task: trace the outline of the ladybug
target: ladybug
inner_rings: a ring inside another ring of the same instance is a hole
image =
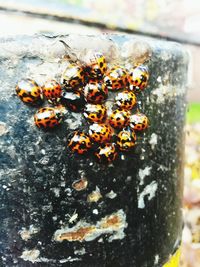
[[[119,66],[115,66],[107,73],[104,79],[104,81],[108,88],[112,90],[117,90],[122,89],[126,87],[127,87],[128,83],[127,73],[125,69]]]
[[[88,152],[92,145],[90,138],[87,134],[84,133],[79,131],[75,131],[73,134],[73,135],[68,141],[68,146],[73,153],[76,153],[81,155],[86,153],[87,152]]]
[[[73,63],[68,66],[63,73],[61,78],[61,82],[65,87],[65,89],[69,89],[74,88],[74,89],[78,87],[79,89],[84,83],[84,68],[81,66],[77,65]]]
[[[105,143],[107,144],[103,144],[99,147],[98,148],[96,152],[95,151],[95,155],[99,162],[104,163],[110,163],[117,159],[118,153],[117,154],[116,144],[114,143]]]
[[[144,90],[147,86],[149,78],[149,74],[148,67],[143,65],[138,65],[129,71],[128,80],[130,84],[130,88],[131,90],[135,90],[137,92],[141,90]]]
[[[128,151],[135,146],[136,139],[136,135],[135,132],[128,127],[125,128],[121,131],[118,133],[117,138],[117,144],[120,150],[123,151]]]
[[[42,88],[44,96],[45,96],[50,103],[55,103],[59,102],[61,96],[62,90],[61,86],[57,81],[53,80],[48,80],[48,82],[47,80]]]
[[[70,110],[74,112],[78,112],[82,110],[84,108],[85,102],[84,97],[82,93],[78,91],[65,91],[67,92],[62,92],[61,97],[61,103],[65,106]]]
[[[130,127],[135,130],[141,131],[146,129],[147,127],[148,129],[149,123],[147,116],[141,113],[137,113],[132,115],[131,114],[130,121]]]
[[[37,127],[45,129],[52,128],[53,128],[57,126],[61,123],[63,115],[61,109],[58,107],[55,108],[51,107],[42,107],[44,108],[40,108],[35,114],[34,117],[34,121]]]
[[[85,71],[87,76],[91,79],[98,79],[96,80],[102,79],[103,75],[105,74],[107,70],[107,66],[105,58],[103,54],[99,52],[95,52],[89,51],[86,56],[85,55],[84,61],[86,65]]]
[[[118,94],[115,99],[116,103],[119,108],[129,110],[133,109],[134,105],[135,107],[136,102],[136,98],[135,94],[131,91],[125,90],[125,91],[118,93]]]
[[[124,127],[129,125],[130,119],[130,112],[125,110],[116,109],[116,111],[115,109],[111,115],[110,114],[109,121],[110,125],[114,128],[119,129],[125,128]]]
[[[97,104],[101,103],[107,99],[108,94],[108,90],[104,83],[97,82],[93,81],[91,81],[85,86],[84,91],[85,100],[90,103]]]
[[[86,104],[83,115],[84,115],[85,118],[91,122],[103,122],[106,116],[107,111],[105,106],[101,104],[88,104],[90,103]]]
[[[111,140],[112,135],[112,131],[111,127],[105,124],[101,124],[95,123],[91,125],[90,124],[89,131],[89,135],[92,140],[98,143],[103,143]]]
[[[41,103],[43,98],[42,91],[41,87],[34,81],[31,79],[21,79],[23,80],[19,81],[16,87],[16,92],[20,99],[25,103],[35,104],[39,104]]]

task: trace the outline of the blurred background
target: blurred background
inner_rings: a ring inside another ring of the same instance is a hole
[[[200,0],[103,0],[99,1],[91,0],[23,0],[19,1],[15,0],[0,0],[0,37],[14,36],[20,34],[27,34],[31,35],[36,33],[49,34],[59,34],[78,33],[85,34],[108,33],[125,33],[148,36],[155,38],[170,40],[182,43],[184,47],[188,50],[190,57],[188,88],[188,106],[186,132],[185,171],[184,202],[183,210],[185,223],[183,234],[183,243],[181,263],[180,267],[200,267],[200,73],[199,69],[200,55]]]

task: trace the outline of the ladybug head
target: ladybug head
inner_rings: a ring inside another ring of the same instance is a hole
[[[101,79],[102,77],[102,73],[98,65],[96,64],[94,65],[93,66],[91,72],[92,76],[93,76],[98,79]]]

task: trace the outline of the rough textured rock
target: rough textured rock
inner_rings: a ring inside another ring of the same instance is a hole
[[[183,131],[185,108],[185,87],[187,76],[187,55],[178,44],[147,39],[138,39],[128,36],[39,36],[29,37],[25,36],[14,39],[0,39],[0,121],[0,145],[1,149],[0,166],[0,179],[1,213],[0,236],[1,266],[75,266],[79,267],[118,266],[139,266],[143,267],[161,266],[179,246],[182,227],[181,202],[182,196],[182,159],[184,135]],[[78,127],[85,127],[83,115],[68,112],[65,116],[65,121],[58,129],[48,132],[38,130],[33,123],[35,108],[24,105],[15,94],[15,86],[17,81],[25,77],[31,77],[41,84],[48,78],[59,78],[66,65],[65,48],[59,40],[64,40],[79,57],[88,49],[97,49],[103,52],[110,63],[131,64],[130,55],[134,53],[134,58],[144,61],[145,55],[150,59],[147,63],[151,73],[149,86],[140,97],[142,110],[149,116],[151,125],[147,132],[140,138],[134,152],[124,156],[109,166],[100,165],[91,158],[81,158],[70,154],[66,147],[66,137],[69,132]],[[83,184],[83,190],[76,190],[78,182]],[[93,193],[97,194],[95,201],[88,201]],[[142,47],[140,56],[139,41]],[[137,50],[133,50],[136,44]]]

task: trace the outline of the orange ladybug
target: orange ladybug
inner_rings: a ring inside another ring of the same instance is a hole
[[[92,79],[97,80],[102,79],[103,75],[105,74],[107,70],[107,66],[105,58],[103,54],[99,52],[97,52],[89,51],[83,59],[86,65],[85,69],[86,77],[87,75],[89,79]]]
[[[52,108],[54,107],[43,107],[45,108],[41,108],[35,113],[34,118],[35,123],[37,127],[45,129],[53,128],[59,125],[60,124],[62,120],[63,114],[60,108],[58,107]]]
[[[103,143],[111,140],[113,131],[112,131],[111,127],[105,124],[101,124],[95,123],[91,125],[90,124],[89,131],[89,135],[92,140],[98,143]]]
[[[96,150],[95,155],[99,162],[104,163],[111,163],[115,160],[117,159],[118,155],[116,147],[116,144],[114,143],[105,143],[107,144],[102,144],[102,145],[98,147],[97,152]]]
[[[91,141],[88,135],[84,133],[79,131],[75,131],[72,136],[68,141],[68,146],[73,153],[76,153],[81,155],[86,153],[87,152],[88,152],[92,145]]]
[[[109,122],[112,127],[117,129],[121,129],[125,127],[126,126],[128,126],[130,121],[130,112],[126,110],[123,110],[118,109],[114,110],[112,114],[111,114],[109,118]]]
[[[84,83],[84,69],[83,67],[78,65],[74,63],[68,66],[63,73],[61,79],[61,84],[63,84],[64,85],[66,90],[69,89],[73,89],[80,88]]]
[[[82,93],[78,91],[63,91],[61,95],[61,103],[65,106],[70,110],[74,112],[79,112],[84,108],[85,102],[84,97]]]
[[[51,103],[55,103],[55,105],[58,101],[59,102],[61,96],[62,90],[61,86],[57,81],[53,80],[48,80],[48,82],[47,80],[42,88],[43,92],[43,93],[47,100]]]
[[[34,81],[31,79],[21,79],[23,80],[19,81],[16,87],[16,92],[18,96],[24,103],[31,104],[39,104],[41,103],[43,99],[42,90],[40,86]]]
[[[147,87],[149,78],[149,71],[147,66],[142,65],[138,65],[129,71],[128,80],[130,84],[130,89],[135,91],[137,92],[141,90],[141,91],[145,89]]]
[[[135,130],[139,131],[146,130],[144,129],[148,128],[149,124],[149,120],[148,120],[147,116],[141,113],[137,113],[130,116],[130,127]]]
[[[128,127],[125,128],[121,131],[118,133],[117,138],[117,144],[120,150],[123,151],[128,151],[134,147],[135,145],[136,139],[136,135],[134,131],[135,130],[132,130]]]
[[[118,66],[115,66],[107,73],[104,79],[104,81],[107,87],[111,90],[119,90],[127,87],[128,85],[128,81],[127,74],[126,70],[122,67]]]
[[[103,122],[106,117],[107,112],[106,107],[102,104],[89,104],[89,103],[85,105],[84,113],[83,114],[86,119],[90,122]]]
[[[102,83],[94,81],[90,81],[85,87],[84,90],[84,94],[86,102],[92,103],[95,104],[99,104],[103,102],[107,99],[108,94],[108,90],[104,83]]]
[[[133,108],[136,104],[136,98],[135,94],[131,91],[125,90],[125,91],[118,93],[118,94],[115,98],[116,103],[119,108],[129,110],[133,109]]]

